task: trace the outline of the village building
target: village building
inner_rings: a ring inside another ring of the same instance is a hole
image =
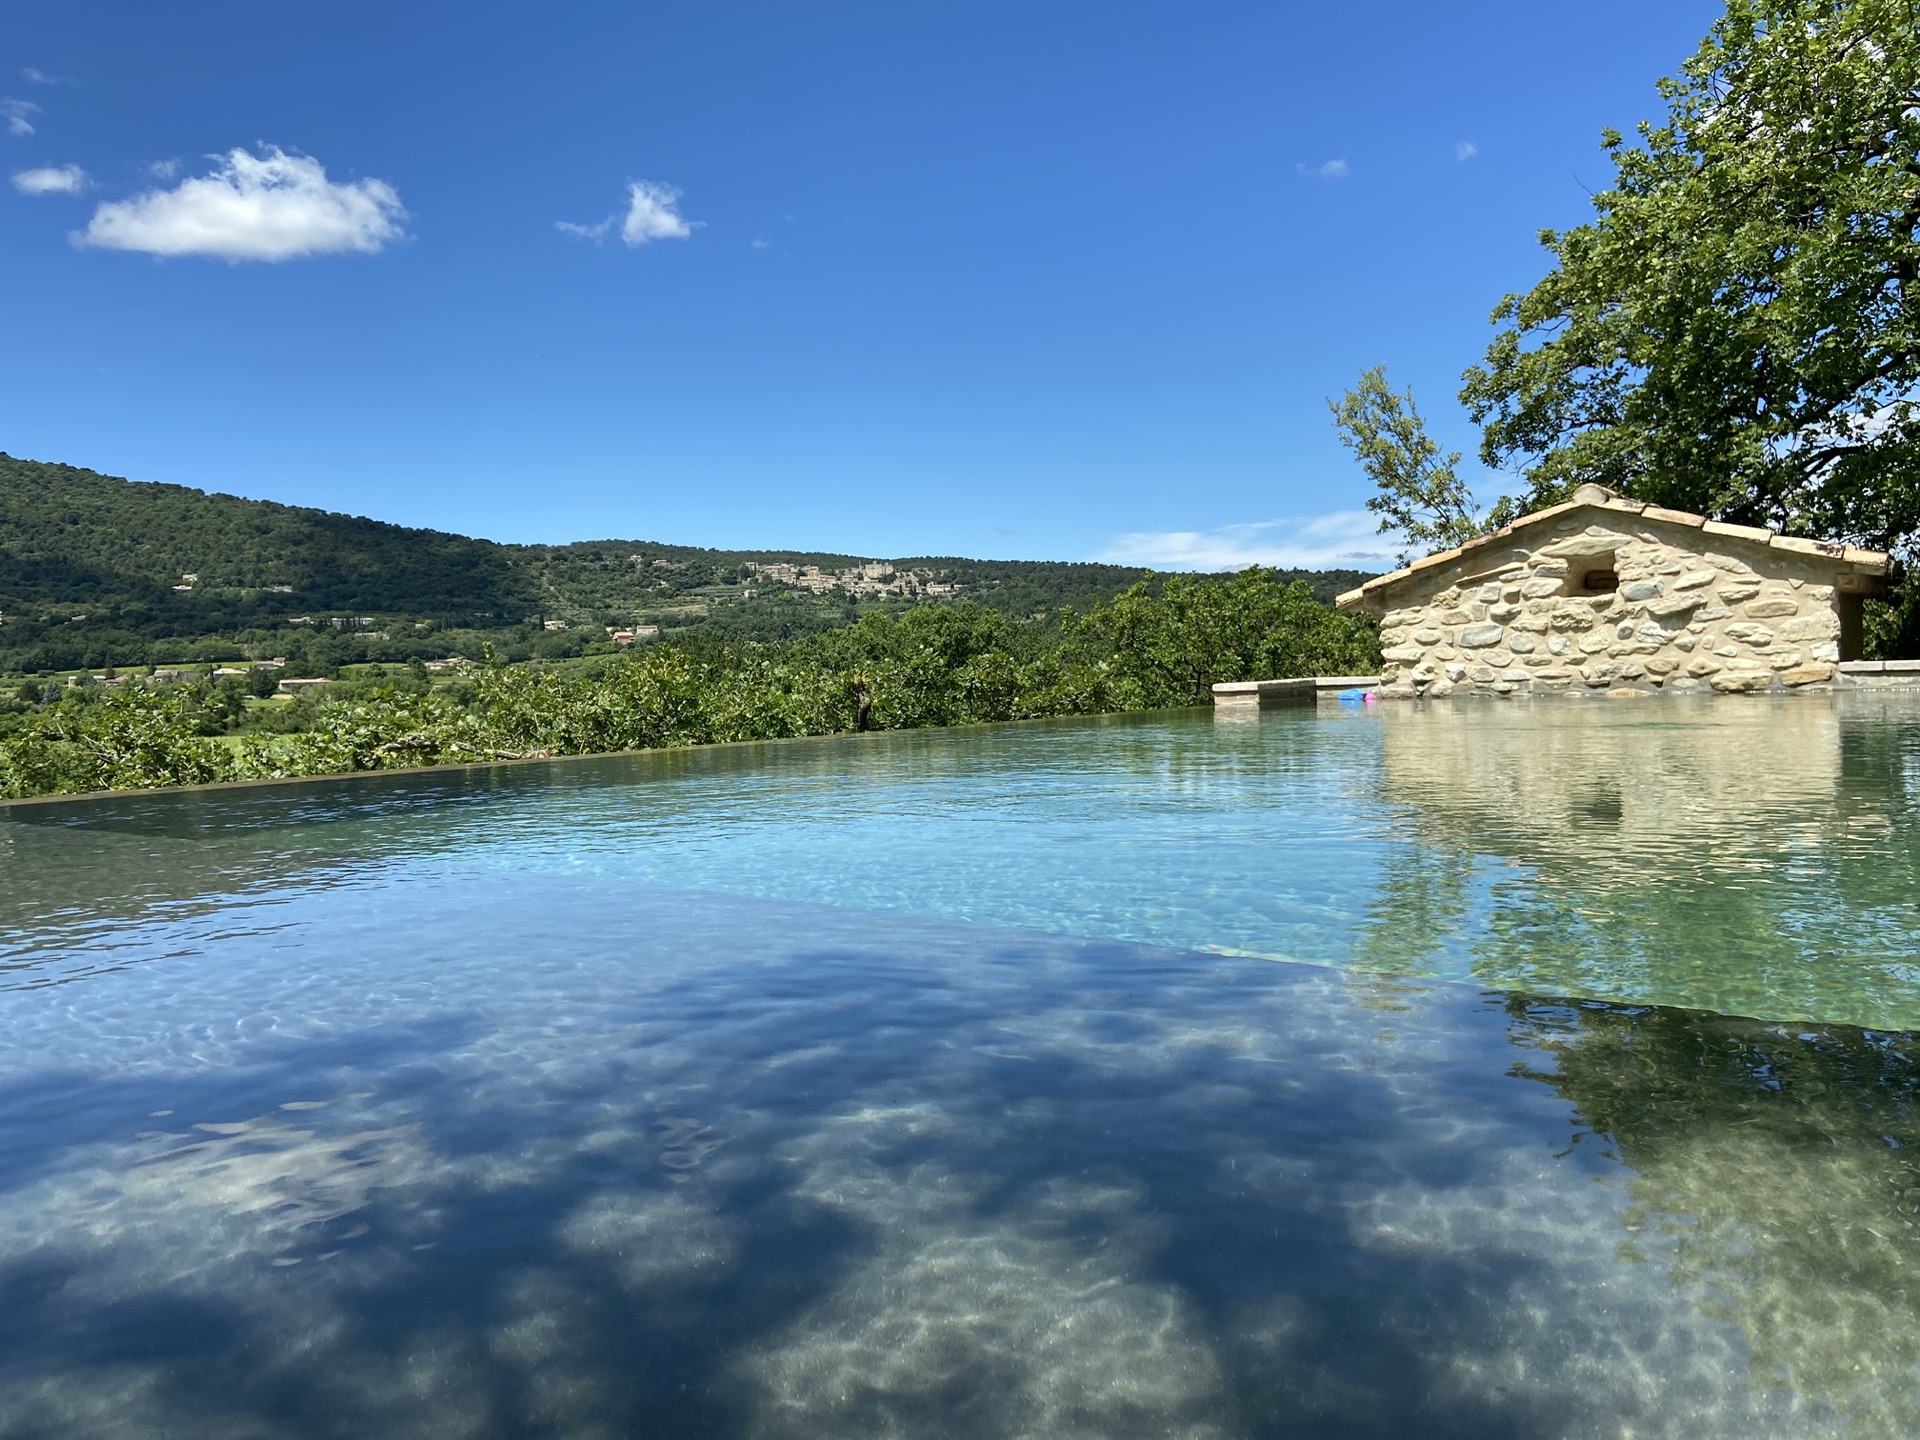
[[[1887,586],[1889,557],[1839,543],[1803,539],[1645,504],[1591,484],[1580,487],[1569,502],[1536,512],[1459,547],[1426,557],[1337,598],[1341,610],[1375,615],[1381,622],[1380,697],[1657,689],[1744,692],[1792,689],[1833,682],[1841,662],[1859,658],[1863,600]]]
[[[927,568],[900,570],[887,561],[872,561],[835,571],[815,565],[749,562],[742,568],[757,580],[791,585],[816,594],[828,594],[837,590],[862,598],[889,598],[952,597],[963,589],[959,582],[934,580],[935,571]],[[743,598],[750,598],[759,592],[751,589],[743,591]]]

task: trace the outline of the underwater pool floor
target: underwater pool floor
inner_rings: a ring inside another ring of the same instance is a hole
[[[1920,1340],[1909,1274],[1920,1261],[1912,944],[1920,707],[1799,696],[1795,702],[1280,715],[1232,727],[1187,714],[0,809],[0,1437],[1907,1436],[1920,1432]]]

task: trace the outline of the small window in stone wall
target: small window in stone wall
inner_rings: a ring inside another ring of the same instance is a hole
[[[1613,592],[1618,589],[1619,582],[1613,553],[1576,559],[1570,570],[1564,593],[1571,595],[1590,595]]]

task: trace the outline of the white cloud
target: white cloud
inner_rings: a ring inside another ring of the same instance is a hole
[[[1460,140],[1455,143],[1455,152],[1457,161],[1465,161],[1475,156],[1478,152],[1477,147],[1473,142],[1466,140]]]
[[[179,171],[182,162],[177,158],[170,158],[152,162],[146,167],[149,173],[156,178],[163,180],[172,179]]]
[[[40,112],[41,107],[35,103],[10,97],[0,98],[0,117],[5,119],[8,133],[15,137],[24,137],[35,133],[35,128],[29,117]]]
[[[753,248],[763,250],[769,248],[772,243],[771,238],[764,236],[760,236],[753,239],[751,244]]]
[[[691,236],[693,225],[676,213],[680,192],[674,187],[637,180],[629,184],[630,200],[628,212],[621,226],[621,238],[630,246],[638,246],[659,239],[683,239]]]
[[[1787,455],[1811,446],[1856,445],[1871,444],[1920,418],[1920,392],[1901,395],[1889,402],[1863,411],[1835,414],[1825,423],[1811,427],[1800,433],[1779,438],[1768,447],[1776,454]]]
[[[566,234],[577,238],[590,239],[597,243],[609,233],[616,217],[611,217],[593,225],[586,225],[564,221],[554,221],[555,228]]]
[[[555,227],[568,235],[600,242],[618,224],[620,237],[628,247],[637,247],[661,239],[686,239],[704,222],[687,221],[676,210],[682,193],[673,186],[651,181],[629,181],[629,202],[625,216],[615,215],[590,226],[564,221],[555,222]]]
[[[34,67],[28,66],[21,70],[22,77],[31,83],[43,85],[55,85],[73,83],[62,77],[50,75]]]
[[[378,180],[331,183],[319,161],[265,145],[257,156],[238,148],[226,154],[211,174],[187,179],[170,190],[149,190],[126,200],[102,204],[75,243],[86,246],[142,252],[164,257],[204,256],[236,262],[250,260],[271,262],[331,253],[375,253],[402,235],[406,214],[393,188]]]
[[[1331,179],[1345,179],[1349,173],[1348,162],[1343,158],[1335,158],[1326,161],[1318,166],[1312,166],[1302,163],[1296,167],[1299,173],[1310,178]]]
[[[1097,560],[1167,570],[1221,571],[1243,569],[1250,565],[1311,569],[1339,568],[1388,570],[1396,564],[1390,536],[1378,534],[1376,517],[1365,511],[1343,511],[1320,516],[1231,525],[1207,532],[1142,532],[1117,535]]]
[[[78,195],[90,183],[87,174],[77,165],[69,164],[64,166],[31,168],[15,172],[12,177],[13,186],[23,194],[33,196],[56,195]]]
[[[1858,417],[1855,430],[1858,439],[1875,442],[1899,426],[1905,426],[1920,416],[1920,392],[1909,392],[1886,404],[1880,405]]]

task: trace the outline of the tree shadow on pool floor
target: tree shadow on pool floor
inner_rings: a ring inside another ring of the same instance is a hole
[[[1639,1177],[1587,1142],[1562,1029],[1461,993],[1406,989],[1389,1003],[1328,975],[1195,957],[1147,964],[1129,947],[1036,944],[994,957],[1006,975],[980,980],[833,950],[799,953],[785,966],[708,971],[648,994],[645,1029],[606,1031],[590,1064],[507,1076],[484,1013],[259,1048],[247,1065],[134,1082],[44,1074],[0,1097],[25,1164],[0,1197],[0,1436],[580,1436],[1491,1437],[1820,1434],[1827,1421],[1783,1387],[1750,1379],[1748,1332],[1671,1278],[1685,1244],[1655,1233],[1623,1256]],[[1705,1022],[1647,1009],[1608,1014],[1655,1110],[1673,1114],[1698,1057],[1683,1044],[1634,1048],[1632,1038]],[[1822,1123],[1854,1142],[1889,1123],[1885,1089],[1854,1103],[1833,1066]],[[1674,1155],[1721,1131],[1717,1111],[1674,1124]],[[1750,1113],[1786,1103],[1751,1066],[1740,1100]],[[1845,1305],[1846,1277],[1825,1274],[1823,1295]]]

